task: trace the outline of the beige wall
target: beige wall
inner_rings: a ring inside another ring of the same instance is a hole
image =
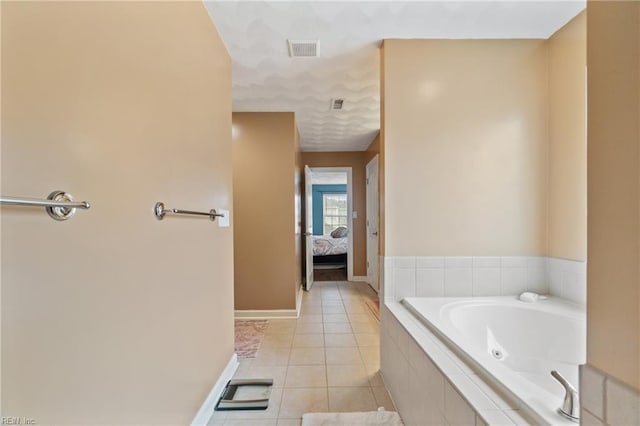
[[[353,275],[358,276],[367,276],[366,261],[366,178],[365,166],[366,165],[364,152],[360,151],[356,152],[302,152],[302,164],[311,167],[352,167],[352,184],[353,210],[357,212],[357,218],[353,218]]]
[[[640,59],[640,2],[609,2],[589,1],[587,29],[588,87],[589,104],[588,113],[588,244],[587,357],[588,363],[640,390],[640,184]]]
[[[296,163],[297,153],[297,134],[294,113],[285,112],[275,113],[233,113],[234,136],[233,141],[233,181],[234,207],[235,309],[240,310],[296,309],[296,296],[300,283],[300,230],[297,224],[300,220],[299,205],[295,205],[300,182],[295,177],[299,170]]]
[[[380,133],[377,134],[377,135],[370,144],[367,148],[364,153],[364,158],[365,164],[366,164],[372,160],[375,156],[380,154]]]
[[[541,255],[546,253],[548,149],[547,102],[547,49],[543,40],[385,40],[383,56],[383,113],[382,142],[384,147],[385,235],[385,252],[386,256],[447,255]]]
[[[556,257],[586,261],[587,193],[586,104],[586,11],[580,14],[552,36],[547,42],[549,54],[549,184],[549,242],[548,255]]]
[[[205,219],[169,217],[159,222],[151,212],[156,201],[164,201],[170,207],[206,210],[231,207],[231,64],[227,53],[202,3],[2,2],[2,195],[45,197],[51,190],[64,189],[93,205],[89,211],[79,211],[68,222],[55,222],[40,209],[2,207],[2,415],[32,417],[40,424],[189,424],[233,353],[232,232]]]

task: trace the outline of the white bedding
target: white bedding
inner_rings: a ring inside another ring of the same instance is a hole
[[[328,235],[326,236],[313,236],[313,255],[318,256],[335,255],[347,253],[347,237],[343,238],[334,238]]]

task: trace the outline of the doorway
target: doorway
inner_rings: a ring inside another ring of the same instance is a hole
[[[305,216],[306,222],[305,227],[306,231],[307,251],[306,261],[307,277],[306,289],[310,290],[314,280],[323,281],[347,281],[353,279],[353,236],[352,167],[312,167],[305,171],[306,204],[307,212]]]

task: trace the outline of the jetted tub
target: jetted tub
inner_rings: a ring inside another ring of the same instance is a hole
[[[533,303],[521,302],[515,295],[486,298],[405,298],[401,303],[449,346],[469,362],[489,380],[505,391],[542,422],[550,424],[563,424],[568,421],[556,413],[564,398],[564,389],[549,373],[556,369],[578,390],[578,365],[586,362],[586,317],[584,307],[553,297]]]

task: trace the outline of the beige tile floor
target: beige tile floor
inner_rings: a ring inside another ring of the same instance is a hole
[[[268,409],[264,411],[250,411],[216,412],[209,425],[250,425],[279,426],[300,425],[302,414],[308,412],[328,412],[371,411],[383,406],[386,410],[395,410],[379,374],[379,324],[364,302],[375,297],[375,293],[366,283],[330,282],[317,282],[311,291],[303,294],[301,314],[298,319],[270,320],[263,343],[254,359],[242,360],[234,378],[274,378],[274,384]]]

